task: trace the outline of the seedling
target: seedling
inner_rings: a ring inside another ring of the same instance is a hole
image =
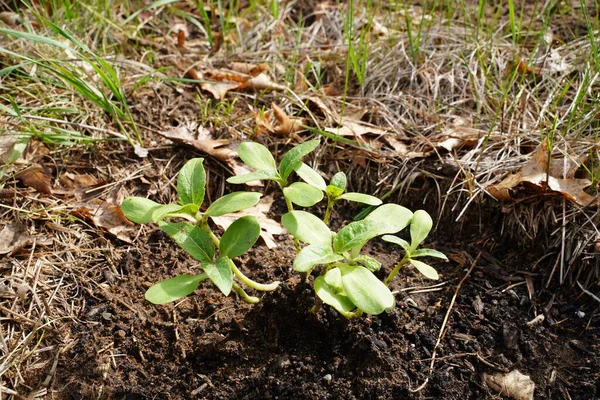
[[[233,259],[243,254],[254,245],[260,235],[260,225],[254,216],[245,216],[238,219],[230,225],[220,238],[215,235],[208,223],[208,218],[220,216],[249,208],[258,203],[262,194],[251,192],[236,192],[228,194],[212,202],[205,211],[201,213],[201,208],[205,195],[206,176],[202,158],[196,158],[187,162],[180,171],[177,182],[178,204],[160,204],[144,197],[129,197],[122,203],[121,207],[126,217],[136,223],[142,224],[154,222],[194,259],[198,261],[203,272],[195,275],[182,275],[162,281],[152,286],[145,294],[146,299],[155,304],[163,304],[182,298],[195,291],[200,283],[209,278],[225,296],[229,295],[232,289],[250,304],[260,301],[257,297],[249,296],[239,284],[235,281],[234,277],[245,285],[259,291],[271,291],[276,289],[280,283],[261,284],[250,279],[238,269]],[[166,219],[182,219],[186,222],[171,222]]]
[[[378,314],[394,307],[394,297],[388,287],[390,282],[404,264],[411,261],[427,278],[438,279],[438,275],[433,268],[413,258],[428,256],[445,258],[444,254],[428,249],[416,250],[432,228],[431,219],[427,213],[421,210],[414,214],[406,208],[395,204],[381,205],[381,200],[373,196],[359,193],[346,193],[347,179],[343,172],[335,173],[328,186],[319,173],[301,161],[302,157],[315,149],[319,142],[313,139],[295,147],[285,154],[279,166],[267,148],[257,143],[242,143],[237,150],[242,160],[257,171],[242,176],[229,178],[229,183],[244,183],[263,179],[276,181],[283,192],[288,210],[282,217],[282,224],[294,237],[298,253],[293,263],[294,270],[308,275],[319,265],[323,266],[320,275],[314,280],[314,289],[320,300],[329,305],[348,318],[359,317],[362,313]],[[397,237],[389,235],[400,231],[411,224],[412,243],[406,246],[406,255],[383,283],[373,274],[381,268],[381,263],[372,257],[360,253],[367,241],[381,235],[397,243],[408,243]],[[379,207],[362,220],[350,223],[335,234],[328,226],[333,207],[339,200],[348,200]],[[323,219],[305,211],[293,210],[293,204],[304,207],[313,206],[324,198],[323,192],[327,198],[327,207]],[[289,177],[293,170],[304,182],[289,183]],[[299,242],[308,244],[300,249]]]
[[[390,235],[386,235],[381,238],[384,240],[396,244],[403,248],[405,252],[405,256],[393,269],[385,280],[385,284],[389,285],[398,272],[405,264],[410,263],[422,274],[427,278],[437,280],[439,276],[436,270],[429,265],[416,259],[422,257],[433,257],[448,260],[444,254],[434,249],[418,249],[418,247],[424,240],[432,229],[433,222],[429,214],[423,210],[417,210],[413,215],[410,226],[411,242],[410,244],[405,240],[396,236]]]

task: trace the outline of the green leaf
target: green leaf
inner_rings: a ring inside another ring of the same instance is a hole
[[[349,192],[351,193],[345,193],[340,195],[337,199],[342,199],[346,200],[365,204],[375,206],[381,205],[382,201],[378,198],[370,195],[359,193]]]
[[[298,145],[291,149],[285,154],[280,163],[279,170],[280,175],[283,180],[287,180],[292,171],[297,168],[299,163],[303,157],[311,152],[319,145],[320,141],[318,140],[310,140]]]
[[[426,277],[433,280],[438,280],[439,276],[437,272],[434,268],[427,264],[423,262],[416,260],[411,259],[410,262],[417,270]]]
[[[343,314],[349,313],[356,308],[352,302],[346,295],[338,293],[335,288],[332,287],[327,284],[323,276],[320,276],[315,279],[314,284],[314,288],[317,295],[324,303],[329,305],[333,307],[338,311]]]
[[[298,167],[295,170],[299,177],[303,180],[310,185],[323,191],[326,189],[326,185],[325,181],[318,172],[313,169],[304,163],[300,163]]]
[[[195,158],[188,161],[182,168],[179,173],[177,180],[177,190],[180,200],[183,205],[190,204],[195,204],[199,206],[202,204],[204,198],[205,192],[206,176],[203,164],[204,159],[200,158]]]
[[[244,216],[239,218],[229,226],[220,239],[220,251],[221,255],[231,258],[237,257],[243,254],[255,244],[260,234],[261,230],[258,220],[253,216]]]
[[[339,268],[335,267],[330,269],[323,275],[326,283],[330,286],[338,293],[343,293],[343,288],[341,272]]]
[[[326,192],[328,196],[334,199],[337,199],[342,193],[343,195],[343,190],[337,187],[332,185],[328,185],[326,188]]]
[[[402,247],[405,251],[409,252],[410,250],[410,244],[405,240],[393,235],[385,235],[381,238],[385,241],[396,244]]]
[[[212,263],[214,259],[215,246],[207,233],[197,226],[184,222],[172,222],[160,221],[159,224],[160,228],[164,231],[183,249],[195,259],[203,263]]]
[[[244,142],[239,145],[237,152],[240,158],[249,166],[259,171],[267,171],[276,172],[276,162],[270,151],[264,146],[255,142]]]
[[[243,210],[251,207],[255,205],[259,202],[261,195],[260,193],[252,192],[235,192],[224,196],[214,201],[208,208],[205,213],[209,216],[214,217]]]
[[[225,257],[219,257],[214,264],[211,263],[202,265],[202,268],[208,277],[226,297],[229,295],[231,291],[233,283],[233,273],[229,265],[230,258]]]
[[[347,178],[344,172],[343,171],[339,171],[331,178],[330,185],[335,187],[341,190],[341,194],[345,191],[347,184]]]
[[[422,210],[417,210],[413,215],[411,222],[410,230],[411,236],[411,250],[416,249],[423,241],[427,236],[431,230],[433,223],[432,219],[426,211]]]
[[[368,314],[375,315],[379,314],[394,307],[395,300],[393,295],[387,286],[376,277],[372,272],[361,266],[343,265],[339,267],[341,272],[344,291],[348,297],[357,308]]]
[[[433,257],[442,259],[447,261],[448,259],[445,254],[436,250],[432,249],[419,249],[410,253],[410,257],[412,258],[423,257]]]
[[[361,221],[352,222],[340,230],[334,239],[334,249],[336,253],[341,253],[354,248],[360,248],[369,240],[377,236],[390,233],[395,233],[406,227],[412,218],[412,212],[406,208],[395,204],[386,204],[379,207]]]
[[[279,174],[275,171],[255,171],[248,174],[238,176],[234,176],[227,179],[227,182],[234,184],[242,184],[254,181],[265,180],[276,180],[280,179]]]
[[[284,196],[294,203],[300,206],[305,207],[310,207],[321,201],[323,198],[323,192],[319,189],[306,183],[302,182],[296,182],[283,189]]]
[[[372,272],[376,272],[377,271],[381,268],[382,264],[376,259],[372,257],[365,255],[360,255],[352,260],[354,261],[352,262],[357,262],[361,264],[370,271]]]
[[[283,226],[297,239],[305,243],[312,244],[331,244],[332,233],[327,226],[322,220],[310,213],[303,211],[293,211],[283,215],[282,220]]]
[[[342,260],[342,256],[334,253],[331,247],[331,244],[312,244],[303,248],[297,255],[293,264],[293,268],[298,272],[306,272],[313,268],[315,265],[322,264],[327,264]]]
[[[146,198],[140,197],[128,197],[121,203],[121,209],[125,216],[131,221],[140,224],[144,224],[150,222],[156,222],[161,216],[170,212],[181,208],[181,205],[173,204],[163,205]]]
[[[165,304],[180,299],[194,292],[198,286],[200,282],[207,278],[206,274],[193,275],[189,275],[182,275],[159,282],[148,289],[145,294],[145,299],[154,304]]]

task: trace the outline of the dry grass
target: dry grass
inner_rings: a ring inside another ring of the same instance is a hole
[[[498,204],[485,190],[520,168],[546,137],[551,139],[553,153],[583,160],[579,174],[592,180],[591,194],[596,194],[600,156],[597,143],[600,126],[598,52],[589,37],[599,37],[598,9],[588,4],[590,32],[570,32],[568,27],[586,25],[578,5],[542,10],[543,19],[533,18],[539,10],[524,9],[520,38],[511,35],[511,23],[501,8],[477,10],[476,5],[443,3],[435,10],[401,4],[384,7],[370,2],[355,6],[351,25],[346,17],[348,4],[318,3],[299,12],[300,2],[286,2],[274,16],[266,1],[232,14],[229,19],[213,18],[210,33],[223,39],[220,49],[213,52],[201,14],[191,2],[146,9],[140,17],[122,26],[123,17],[132,11],[118,7],[99,10],[84,4],[69,19],[56,10],[50,18],[63,23],[80,39],[87,36],[93,19],[89,47],[116,69],[150,158],[140,162],[124,143],[111,140],[136,137],[132,122],[118,119],[47,70],[31,65],[2,73],[0,137],[34,137],[46,144],[2,171],[3,190],[15,195],[0,201],[0,226],[21,220],[33,240],[27,246],[2,259],[0,289],[0,393],[15,398],[53,397],[52,381],[59,355],[78,341],[65,326],[86,323],[121,276],[120,263],[129,246],[70,214],[71,200],[35,194],[16,188],[15,173],[32,162],[55,164],[55,172],[81,169],[109,182],[130,182],[142,168],[154,168],[156,181],[147,185],[163,203],[174,193],[171,180],[181,160],[163,152],[171,145],[154,132],[200,119],[213,136],[237,139],[255,138],[276,148],[298,139],[257,134],[256,116],[276,103],[290,116],[303,116],[314,131],[299,133],[303,138],[345,125],[340,116],[358,115],[362,123],[386,130],[333,141],[312,160],[328,175],[331,164],[347,170],[353,190],[372,193],[415,206],[427,204],[447,226],[473,218],[472,209],[502,210],[500,233],[506,243],[518,242],[524,247],[544,247],[544,256],[529,267],[544,271],[546,285],[579,283],[596,294],[600,277],[596,247],[599,240],[597,207],[582,208],[561,198],[536,196],[514,204]],[[231,91],[221,103],[189,83],[179,82],[191,68],[220,68],[233,61],[269,64],[272,81],[289,86],[289,91]],[[43,43],[2,38],[1,46],[15,53],[0,55],[2,69],[23,61],[15,54],[68,67],[101,92],[107,90],[79,60],[71,60],[63,51]],[[22,24],[10,28],[52,36],[31,12],[21,10]],[[177,48],[175,24],[185,24],[190,33],[186,48]],[[327,109],[310,101],[319,97]],[[108,95],[118,108],[126,106]],[[224,190],[220,179],[213,189]],[[84,304],[89,295],[97,304]],[[99,141],[99,147],[81,147]],[[486,18],[473,20],[478,13]]]

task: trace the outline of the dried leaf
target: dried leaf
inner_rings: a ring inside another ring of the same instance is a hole
[[[201,88],[211,93],[216,100],[222,100],[225,96],[229,90],[233,90],[240,87],[240,83],[230,82],[205,82],[200,84]]]
[[[34,165],[22,171],[17,175],[17,179],[20,179],[25,186],[32,188],[41,193],[48,195],[52,195],[52,189],[51,178],[44,167],[40,165]]]
[[[493,375],[483,374],[483,380],[489,387],[497,391],[502,395],[510,397],[516,400],[533,400],[535,388],[535,384],[529,376],[523,374],[517,370],[514,370],[509,373],[497,373]]]
[[[233,214],[229,214],[225,216],[216,217],[212,217],[213,221],[224,229],[226,229],[237,219],[243,216],[250,215],[255,216],[260,224],[261,228],[261,232],[260,235],[268,248],[271,249],[278,247],[273,235],[280,235],[286,233],[285,229],[276,221],[266,216],[270,209],[274,199],[270,196],[267,196],[262,198],[260,202],[255,207]]]
[[[487,192],[498,200],[504,200],[513,201],[518,199],[517,188],[522,187],[534,193],[558,193],[581,206],[589,206],[595,198],[583,190],[591,185],[591,181],[587,179],[577,179],[573,178],[579,163],[561,158],[556,158],[548,165],[547,159],[548,155],[547,143],[543,142],[541,146],[532,154],[532,158],[517,172],[508,176],[498,184],[486,187]]]
[[[182,143],[193,147],[200,151],[212,156],[222,161],[227,161],[236,155],[234,151],[228,147],[224,147],[231,142],[226,139],[212,139],[210,134],[203,126],[198,126],[194,123],[190,123],[171,128],[165,131],[159,133],[163,136],[178,143]]]
[[[252,89],[258,91],[268,90],[279,91],[286,91],[287,87],[283,85],[274,83],[266,74],[262,73],[258,75],[249,79],[240,86],[241,89]]]
[[[26,231],[25,227],[17,222],[6,225],[0,232],[0,254],[13,254],[32,242],[32,238]]]
[[[125,217],[119,205],[110,203],[100,199],[93,199],[85,203],[78,204],[72,212],[76,216],[90,221],[98,228],[103,229],[112,235],[122,240],[127,243],[132,243],[132,239],[134,232],[133,224]]]

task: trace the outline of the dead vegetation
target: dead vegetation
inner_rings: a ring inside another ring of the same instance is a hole
[[[476,2],[444,2],[433,9],[429,5],[391,2],[233,2],[213,2],[198,9],[196,2],[141,2],[107,5],[102,10],[84,2],[54,9],[36,1],[30,9],[3,4],[0,44],[0,154],[3,164],[0,174],[0,320],[0,393],[17,398],[53,398],[53,380],[59,358],[79,339],[65,334],[67,325],[91,325],[91,315],[113,318],[101,305],[113,296],[110,288],[123,278],[124,261],[142,232],[123,217],[118,206],[125,195],[145,195],[167,203],[173,195],[173,175],[193,150],[208,156],[214,164],[210,180],[214,194],[227,191],[222,173],[244,173],[235,152],[236,144],[247,139],[260,141],[275,149],[315,136],[329,144],[311,161],[326,175],[333,165],[344,167],[355,190],[412,206],[434,209],[442,234],[466,223],[471,234],[489,234],[484,219],[493,216],[499,236],[487,242],[490,255],[516,243],[531,256],[527,265],[516,265],[519,260],[499,260],[499,264],[535,273],[537,291],[549,288],[595,304],[600,288],[598,209],[600,102],[600,56],[596,39],[600,35],[597,4],[523,2],[514,21],[504,4],[477,8]],[[106,374],[117,355],[108,348],[98,355]]]

